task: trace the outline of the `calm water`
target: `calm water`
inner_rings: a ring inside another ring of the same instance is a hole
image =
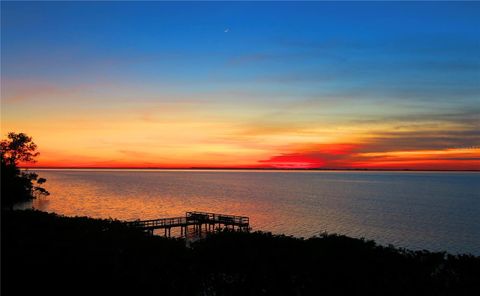
[[[124,170],[40,170],[38,174],[48,179],[46,188],[52,193],[47,199],[34,201],[35,208],[71,216],[78,215],[129,220],[181,216],[187,211],[196,210],[249,216],[254,229],[305,237],[313,236],[325,231],[372,239],[382,244],[388,244],[415,249],[443,250],[480,255],[480,173],[412,172],[335,172],[261,171],[178,171],[157,170],[147,171]]]

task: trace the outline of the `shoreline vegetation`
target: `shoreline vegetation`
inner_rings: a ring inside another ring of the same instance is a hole
[[[477,295],[480,291],[480,257],[467,254],[454,255],[443,252],[415,251],[387,246],[381,246],[372,241],[333,234],[326,234],[306,239],[261,232],[245,232],[219,231],[193,243],[188,248],[183,239],[148,235],[142,231],[130,228],[120,221],[77,217],[67,217],[35,210],[4,210],[1,218],[2,252],[2,295],[86,293],[93,294],[176,295],[336,295],[366,293],[373,295]]]

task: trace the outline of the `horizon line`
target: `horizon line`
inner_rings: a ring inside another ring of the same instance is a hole
[[[436,171],[443,172],[441,171],[456,172],[480,172],[480,169],[420,169],[400,168],[396,169],[382,168],[295,168],[261,167],[254,168],[254,167],[249,168],[241,167],[100,167],[78,166],[20,166],[21,169],[91,169],[96,170],[94,169],[103,170],[101,169],[132,170],[267,170],[290,171],[294,170],[297,171]]]

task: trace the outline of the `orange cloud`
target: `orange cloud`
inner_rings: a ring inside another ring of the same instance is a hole
[[[399,151],[363,153],[358,154],[358,158],[352,165],[353,167],[372,168],[404,169],[459,170],[480,170],[480,148],[474,147],[469,148],[455,148],[432,150]]]
[[[341,166],[345,160],[349,158],[353,151],[358,148],[358,145],[352,144],[305,144],[296,148],[297,151],[273,156],[268,159],[259,161],[259,163],[266,164],[276,168],[317,168],[328,167],[332,168]]]
[[[465,148],[458,148],[431,150],[398,151],[376,152],[358,152],[366,148],[360,145],[352,144],[322,144],[312,145],[297,146],[295,151],[288,152],[273,156],[265,160],[260,160],[259,163],[277,168],[320,168],[343,169],[358,169],[362,168],[371,169],[406,169],[439,170],[480,170],[480,148],[475,147]]]

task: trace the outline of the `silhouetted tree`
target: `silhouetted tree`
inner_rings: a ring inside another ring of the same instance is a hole
[[[0,141],[1,171],[1,202],[2,208],[11,207],[16,203],[33,199],[39,196],[44,196],[49,195],[49,192],[39,185],[46,182],[46,178],[39,178],[37,174],[26,170],[21,170],[19,167],[20,163],[32,163],[39,154],[37,150],[37,146],[32,140],[32,138],[23,133],[19,133],[9,132],[7,139]]]

